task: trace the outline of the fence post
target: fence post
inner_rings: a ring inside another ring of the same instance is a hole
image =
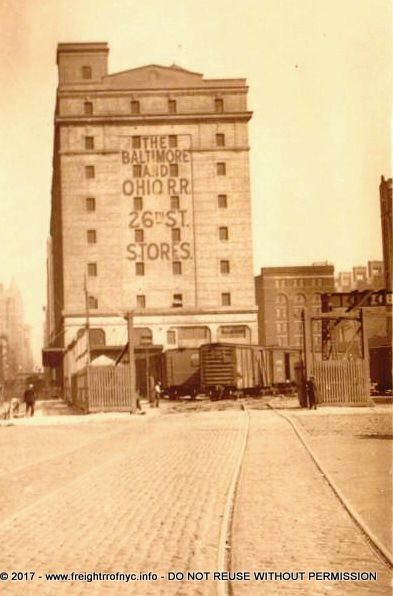
[[[131,414],[135,414],[137,411],[136,386],[135,380],[136,375],[135,360],[134,347],[133,324],[133,317],[132,313],[128,313],[127,316],[128,340],[128,353],[129,357],[130,377],[130,410]]]

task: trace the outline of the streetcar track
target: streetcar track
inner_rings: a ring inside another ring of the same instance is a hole
[[[236,497],[236,493],[249,434],[250,420],[249,412],[242,402],[241,408],[244,413],[245,423],[245,427],[243,433],[243,440],[240,449],[234,472],[227,496],[220,531],[220,535],[218,547],[217,570],[221,572],[229,572],[231,567],[231,549],[232,525],[233,515]],[[217,591],[219,596],[229,596],[233,593],[231,581],[227,580],[217,582]]]

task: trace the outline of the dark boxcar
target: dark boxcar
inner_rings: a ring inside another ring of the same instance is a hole
[[[189,395],[194,396],[199,392],[200,386],[200,357],[198,348],[180,348],[168,350],[161,355],[162,362],[161,366],[162,376],[161,380],[170,397],[175,397],[183,395]]]

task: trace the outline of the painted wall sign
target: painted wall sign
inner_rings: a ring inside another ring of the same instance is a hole
[[[192,222],[191,203],[188,199],[191,194],[191,166],[190,139],[189,135],[147,135],[123,138],[120,155],[122,170],[124,174],[121,188],[123,196],[131,200],[132,206],[134,197],[142,198],[143,210],[134,210],[129,212],[128,227],[133,235],[129,240],[134,240],[134,229],[144,229],[143,242],[129,242],[126,247],[126,258],[131,261],[161,260],[172,261],[192,259]],[[185,199],[181,209],[168,209],[172,196]],[[181,241],[175,242],[171,233],[172,228],[181,228]]]

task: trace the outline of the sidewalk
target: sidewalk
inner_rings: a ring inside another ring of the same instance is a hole
[[[106,421],[127,421],[131,419],[142,419],[154,417],[160,414],[160,408],[151,408],[147,401],[142,401],[142,412],[131,416],[129,412],[101,412],[86,414],[80,411],[60,400],[37,400],[35,408],[35,412],[34,416],[24,417],[24,404],[21,404],[19,416],[5,420],[0,420],[0,427],[13,425],[20,426],[37,426],[79,424]]]

